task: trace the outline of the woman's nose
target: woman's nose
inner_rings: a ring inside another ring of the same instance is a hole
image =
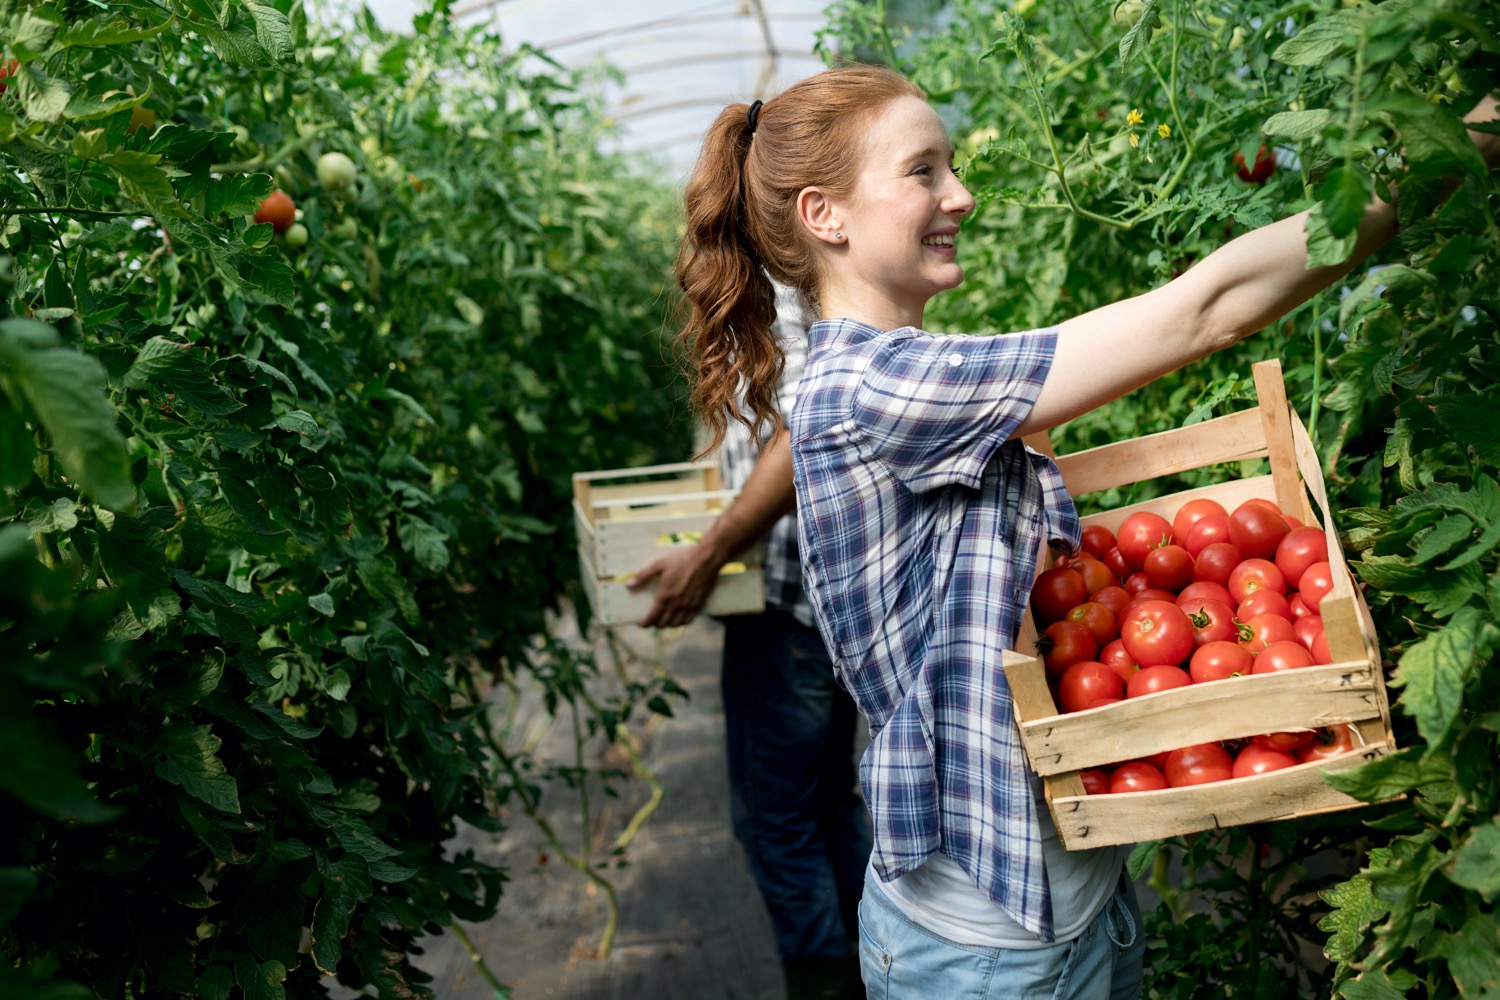
[[[944,210],[950,214],[958,216],[965,216],[974,210],[975,204],[973,197],[955,175],[950,175],[952,188],[946,195],[944,201]]]

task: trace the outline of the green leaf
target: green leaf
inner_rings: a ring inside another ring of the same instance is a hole
[[[273,188],[272,178],[265,173],[235,174],[213,179],[208,186],[205,216],[210,219],[225,215],[232,217],[253,215]]]
[[[1414,94],[1387,91],[1371,102],[1370,111],[1388,113],[1397,128],[1407,169],[1416,177],[1440,177],[1462,170],[1484,176],[1487,171],[1481,156],[1458,116]]]
[[[36,454],[32,433],[18,414],[0,396],[0,490],[13,490],[21,488],[31,481],[34,475],[33,465]]]
[[[1126,66],[1149,47],[1152,35],[1155,29],[1160,26],[1160,0],[1145,0],[1137,20],[1121,40],[1118,47],[1122,66]]]
[[[1493,400],[1482,398],[1474,394],[1442,396],[1432,409],[1438,420],[1454,441],[1472,448],[1487,465],[1500,467],[1500,421],[1496,421]]]
[[[1444,518],[1423,536],[1413,552],[1412,561],[1416,565],[1421,565],[1447,553],[1456,545],[1469,540],[1473,536],[1474,524],[1468,517],[1455,514]]]
[[[1480,629],[1484,625],[1476,608],[1463,608],[1442,628],[1408,647],[1402,655],[1397,671],[1390,681],[1392,687],[1405,688],[1398,704],[1416,720],[1420,734],[1430,743],[1440,742],[1457,716],[1462,704],[1464,689],[1477,667]]]
[[[256,962],[248,956],[242,954],[235,957],[236,981],[243,991],[244,1000],[286,1000],[284,983],[286,978],[286,967],[279,961]]]
[[[318,968],[327,973],[334,972],[342,955],[342,938],[348,930],[350,918],[357,902],[369,898],[373,891],[368,865],[364,859],[352,853],[337,862],[329,862],[321,853],[318,857],[318,869],[322,877],[323,891],[316,905],[312,929],[312,955]]]
[[[308,606],[326,616],[333,616],[336,610],[333,597],[326,592],[308,596]]]
[[[1371,192],[1368,179],[1363,170],[1348,166],[1341,166],[1330,171],[1320,188],[1319,195],[1324,216],[1332,236],[1340,239],[1357,234],[1357,227],[1371,199]]]
[[[161,757],[154,772],[163,779],[180,786],[192,796],[223,812],[236,814],[240,812],[237,784],[233,776],[229,775],[216,754],[222,742],[212,734],[211,725],[194,725],[184,722],[172,724],[163,729],[157,740],[156,749]]]
[[[1319,894],[1320,898],[1332,907],[1331,912],[1319,921],[1318,928],[1331,934],[1325,949],[1327,956],[1337,962],[1346,962],[1358,956],[1363,950],[1366,930],[1389,911],[1389,907],[1374,897],[1370,883],[1364,875],[1356,875],[1352,879]]]
[[[97,360],[69,349],[29,350],[23,345],[39,324],[29,320],[11,319],[0,321],[0,373],[22,392],[36,414],[65,473],[108,510],[128,510],[134,508],[135,492],[130,473],[125,440],[115,425],[115,411],[105,393],[105,372]]]
[[[1476,912],[1471,915],[1457,932],[1439,937],[1433,944],[1432,953],[1447,959],[1448,969],[1461,997],[1492,998],[1500,994],[1500,922],[1493,913]]]
[[[406,518],[398,526],[398,535],[403,547],[423,567],[433,572],[439,572],[446,568],[450,558],[446,542],[448,536],[436,527],[418,518]]]
[[[1341,983],[1337,994],[1346,1000],[1404,1000],[1406,994],[1393,985],[1383,970],[1370,970],[1361,974],[1358,978]]]
[[[158,164],[161,159],[161,155],[129,150],[121,150],[103,155],[98,160],[105,163],[119,180],[121,193],[146,209],[154,215],[166,217],[187,215],[180,203],[165,172]]]
[[[101,119],[135,107],[144,102],[148,94],[136,95],[123,93],[106,96],[94,95],[80,90],[70,97],[62,114],[64,119],[75,122]],[[96,157],[102,154],[109,146],[106,142],[105,147],[92,155]]]
[[[28,119],[38,122],[54,122],[64,115],[72,93],[70,86],[63,80],[50,76],[34,63],[20,65],[15,74],[10,77],[11,89],[16,95],[22,112]]]
[[[6,43],[7,52],[13,52],[27,62],[42,55],[51,43],[60,25],[55,21],[27,10],[17,18],[13,18],[9,24],[10,36]]]
[[[198,980],[198,990],[201,1000],[228,1000],[234,984],[234,974],[228,966],[214,964],[205,968]]]
[[[1401,750],[1372,760],[1358,767],[1339,772],[1324,772],[1324,779],[1331,786],[1363,802],[1376,802],[1406,793],[1424,784],[1451,779],[1449,767],[1441,760],[1430,760],[1422,756],[1422,747]]]
[[[152,337],[141,348],[123,380],[130,388],[147,389],[175,395],[174,406],[180,403],[212,415],[224,415],[241,409],[245,406],[213,378],[199,348],[167,340],[161,337]]]
[[[1307,267],[1334,266],[1345,263],[1351,255],[1357,243],[1357,232],[1350,232],[1342,236],[1335,235],[1331,229],[1326,214],[1326,203],[1320,201],[1308,213],[1304,226],[1307,237]]]
[[[251,0],[243,0],[243,4],[254,20],[256,38],[272,59],[282,63],[293,60],[295,56],[292,28],[287,17],[274,7]]]
[[[233,902],[233,925],[262,960],[295,963],[305,917],[306,899],[298,887],[309,866],[290,866],[259,859],[248,866]]]
[[[22,515],[34,533],[38,534],[56,531],[68,532],[78,524],[77,505],[72,499],[59,498],[48,504],[37,498],[28,501]]]
[[[315,419],[304,410],[293,410],[278,416],[269,426],[289,431],[306,436],[316,435],[320,429]]]
[[[1359,24],[1350,12],[1342,11],[1305,26],[1293,37],[1280,44],[1272,54],[1272,59],[1287,65],[1298,66],[1320,67],[1336,56],[1352,51],[1359,40]]]
[[[1264,123],[1262,130],[1265,135],[1283,138],[1290,141],[1302,141],[1318,136],[1332,119],[1332,111],[1325,109],[1284,112],[1272,116]]]
[[[57,40],[60,47],[98,47],[128,44],[150,38],[166,29],[173,22],[171,17],[164,18],[160,23],[137,26],[122,18],[106,20],[101,16],[93,18],[73,24]]]
[[[1473,829],[1468,838],[1454,853],[1449,867],[1448,876],[1455,883],[1480,893],[1487,902],[1493,902],[1500,894],[1500,824],[1492,822]]]

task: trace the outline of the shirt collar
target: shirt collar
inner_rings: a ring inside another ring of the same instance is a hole
[[[832,352],[848,348],[889,332],[851,318],[818,319],[809,329],[810,359]]]

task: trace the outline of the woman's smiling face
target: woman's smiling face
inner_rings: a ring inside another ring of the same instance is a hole
[[[844,241],[831,248],[822,293],[825,315],[850,315],[884,328],[920,324],[925,304],[934,294],[961,284],[964,274],[955,257],[959,221],[974,209],[974,201],[952,170],[953,147],[940,118],[924,100],[902,96],[886,106],[865,130],[863,160],[854,188],[848,197],[834,200],[834,210]]]

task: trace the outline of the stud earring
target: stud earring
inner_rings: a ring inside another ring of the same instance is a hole
[[[841,242],[844,240],[844,235],[841,231],[835,233],[834,237],[836,241]]]

